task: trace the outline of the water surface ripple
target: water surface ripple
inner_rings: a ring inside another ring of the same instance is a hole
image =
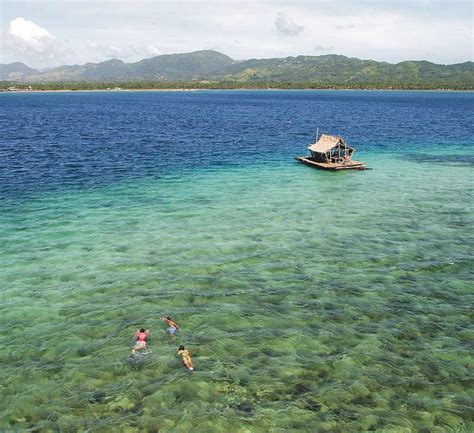
[[[0,430],[11,432],[337,432],[360,431],[397,432],[472,432],[472,381],[473,171],[472,93],[315,91],[205,91],[201,92],[169,92],[0,94],[0,297],[0,330]],[[304,152],[317,127],[343,135],[358,149],[357,158],[368,162],[373,171],[327,174],[298,164],[291,158]],[[134,331],[141,326],[152,329],[148,355],[130,357]],[[176,354],[178,344],[187,344],[197,369],[192,375],[182,368]],[[163,315],[172,315],[182,328],[173,340],[164,334]]]

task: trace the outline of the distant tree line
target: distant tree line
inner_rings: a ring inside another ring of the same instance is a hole
[[[172,82],[142,81],[132,82],[91,82],[81,81],[79,82],[60,82],[28,83],[0,82],[0,91],[7,91],[15,89],[37,91],[42,90],[49,91],[53,90],[58,91],[63,90],[68,91],[91,90],[164,90],[197,89],[317,89],[326,89],[395,90],[474,90],[474,86],[469,84],[457,83],[412,83],[394,84],[390,82],[384,83],[363,83],[357,82],[337,83],[274,81],[206,81]]]

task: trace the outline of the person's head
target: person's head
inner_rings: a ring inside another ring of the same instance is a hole
[[[145,332],[145,329],[144,328],[140,328],[139,332],[140,331],[141,332]]]
[[[182,345],[180,345],[179,348],[179,350],[185,350],[185,347]]]
[[[166,319],[168,320],[172,320],[170,316],[167,316]]]

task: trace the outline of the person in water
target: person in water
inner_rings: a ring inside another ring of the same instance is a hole
[[[191,371],[195,370],[194,369],[190,353],[183,345],[181,345],[178,350],[177,355],[181,357],[183,361],[184,366]]]
[[[176,331],[180,329],[178,325],[174,322],[170,316],[166,316],[168,317],[164,317],[160,319],[164,321],[168,324],[168,327],[166,331],[169,335],[173,335],[177,332]]]
[[[141,328],[135,334],[136,338],[136,342],[132,350],[132,354],[134,354],[139,350],[143,350],[146,348],[148,336],[149,336],[150,331],[143,328]]]

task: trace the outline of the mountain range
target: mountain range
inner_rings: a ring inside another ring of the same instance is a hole
[[[362,60],[339,55],[303,56],[263,59],[235,60],[212,49],[188,53],[160,55],[133,63],[125,63],[121,60],[115,59],[97,63],[87,63],[83,65],[68,65],[42,70],[33,69],[20,62],[0,65],[0,80],[15,83],[88,82],[199,82],[284,83],[312,83],[346,85],[422,85],[438,87],[463,86],[467,88],[474,88],[474,62],[467,62],[450,65],[435,64],[427,61],[405,61],[395,64],[370,60]]]

